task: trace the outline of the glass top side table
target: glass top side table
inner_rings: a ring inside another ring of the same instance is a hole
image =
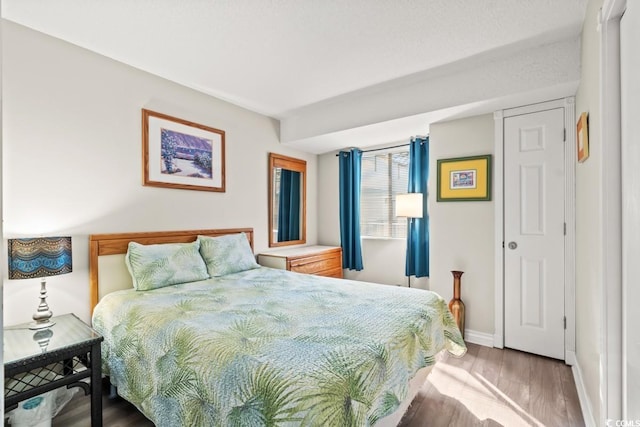
[[[16,408],[19,402],[61,387],[81,387],[86,395],[91,393],[91,413],[92,427],[102,427],[101,364],[101,344],[103,337],[92,329],[72,313],[51,318],[56,323],[52,327],[35,331],[29,329],[29,323],[5,327],[4,331],[5,411]],[[90,385],[81,380],[90,378]]]

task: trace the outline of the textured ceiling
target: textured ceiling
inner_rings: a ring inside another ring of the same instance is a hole
[[[476,58],[501,49],[528,47],[574,37],[580,33],[587,0],[193,0],[189,1],[169,0],[2,0],[2,17],[135,67],[272,117],[283,118],[294,116],[305,107],[336,97],[343,99],[351,93],[471,57]]]

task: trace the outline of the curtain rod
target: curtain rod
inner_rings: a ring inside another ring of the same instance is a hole
[[[402,147],[410,145],[410,143],[404,143],[406,144],[402,144],[388,147],[379,148],[375,149],[361,150],[360,151],[364,153],[369,152],[379,151]],[[428,134],[427,136],[422,136],[418,135],[411,138],[412,143],[415,139],[419,138],[424,139],[428,138]],[[339,156],[339,153],[334,156]]]

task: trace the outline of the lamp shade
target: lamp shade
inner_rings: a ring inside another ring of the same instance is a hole
[[[34,238],[8,239],[8,271],[9,279],[27,279],[64,274],[72,272],[72,262],[71,237],[40,237]]]
[[[423,193],[408,193],[406,194],[397,194],[395,208],[397,217],[422,218],[423,216]]]

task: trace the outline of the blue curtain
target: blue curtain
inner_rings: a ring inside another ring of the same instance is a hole
[[[276,241],[280,242],[300,239],[300,172],[285,169],[281,169],[279,196],[278,236]]]
[[[361,181],[361,164],[362,152],[353,148],[350,152],[342,151],[339,154],[339,187],[340,209],[340,226],[341,244],[343,251],[343,268],[359,271],[363,269],[360,235],[360,203]]]
[[[429,219],[427,213],[427,183],[429,171],[429,138],[415,138],[410,144],[409,177],[408,193],[423,193],[423,218],[414,218],[410,220],[407,240],[407,254],[405,272],[406,276],[429,277]]]

